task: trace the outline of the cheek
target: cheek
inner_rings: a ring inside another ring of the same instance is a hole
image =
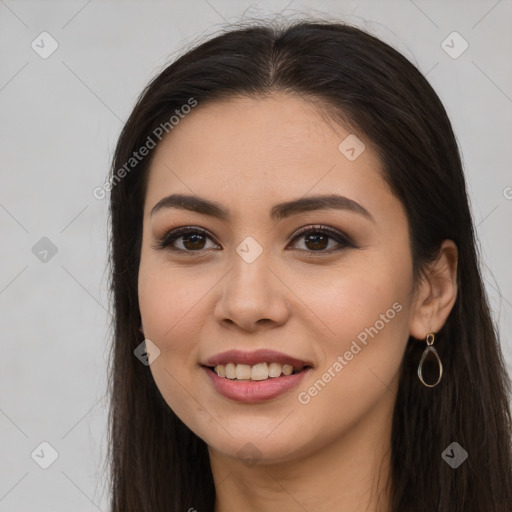
[[[185,339],[191,336],[195,325],[197,329],[200,324],[197,320],[197,315],[200,310],[201,299],[205,297],[212,286],[209,279],[197,279],[191,269],[173,269],[164,263],[159,262],[145,261],[142,257],[139,272],[138,289],[139,305],[142,318],[145,325],[145,333],[162,349],[167,349],[174,339]],[[193,330],[187,330],[188,334],[182,331],[186,328]]]
[[[158,346],[160,353],[149,367],[156,385],[165,401],[184,423],[190,426],[196,426],[198,416],[202,417],[200,404],[191,398],[197,395],[195,391],[195,380],[200,369],[197,365],[198,361],[197,341],[201,338],[200,331],[206,320],[201,317],[201,300],[212,286],[199,280],[194,280],[192,275],[182,270],[172,271],[168,268],[156,264],[152,266],[141,260],[138,289],[139,297],[139,305],[145,329],[145,336]]]
[[[366,331],[376,325],[379,335],[385,336],[386,332],[395,331],[399,324],[402,324],[405,315],[397,310],[405,310],[409,283],[406,275],[394,273],[392,266],[374,263],[373,264],[354,266],[337,270],[323,280],[313,279],[309,281],[302,280],[302,289],[296,287],[301,297],[306,297],[305,304],[315,313],[314,322],[324,335],[322,339],[332,341],[325,347],[329,347],[329,352],[338,352],[347,349],[353,339],[364,341]]]
[[[308,303],[312,305],[319,318],[315,323],[327,334],[318,340],[322,350],[322,364],[318,372],[322,380],[331,391],[323,397],[328,400],[328,395],[333,394],[329,399],[338,400],[348,403],[354,396],[359,396],[361,406],[368,400],[372,400],[392,383],[399,369],[408,336],[408,292],[410,284],[407,273],[398,273],[394,268],[394,264],[384,262],[371,266],[352,267],[344,276],[330,282],[330,286],[321,293],[319,288],[311,287]],[[319,383],[318,388],[323,390],[322,383]]]
[[[368,271],[363,275],[354,275],[332,286],[328,297],[312,297],[312,303],[318,304],[319,315],[334,333],[317,340],[322,348],[322,362],[314,377],[298,389],[296,398],[298,410],[312,432],[321,431],[325,439],[334,439],[342,431],[347,431],[362,418],[381,408],[391,408],[395,397],[396,382],[408,334],[406,294],[399,283],[390,280],[377,271],[374,275]]]

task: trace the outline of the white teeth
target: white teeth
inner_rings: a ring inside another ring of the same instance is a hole
[[[278,363],[272,363],[269,365],[269,369],[268,373],[269,377],[275,378],[280,376],[282,371],[282,365]]]
[[[255,365],[239,364],[229,363],[225,365],[220,364],[214,367],[214,370],[219,377],[224,377],[233,380],[250,380],[259,381],[278,377],[282,374],[289,377],[294,371],[294,367],[291,365],[283,365],[274,362],[272,363],[260,363]]]
[[[235,379],[236,377],[236,365],[232,363],[230,363],[225,366],[225,377],[229,379]],[[218,365],[221,366],[223,365]]]
[[[236,378],[239,380],[246,380],[251,378],[251,366],[249,365],[241,364],[237,364],[236,367]]]
[[[269,376],[268,367],[267,363],[262,363],[252,366],[251,373],[251,379],[254,380],[264,380],[268,378]]]
[[[289,365],[284,365],[282,369],[284,375],[291,375],[293,371],[293,366]]]

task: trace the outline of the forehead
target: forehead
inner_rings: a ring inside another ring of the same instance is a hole
[[[355,160],[350,160],[339,148],[341,142],[355,135],[338,124],[328,121],[308,102],[298,96],[287,94],[280,94],[265,98],[238,97],[203,105],[199,104],[175,126],[156,148],[149,176],[145,210],[147,216],[155,203],[165,195],[173,193],[195,194],[228,204],[235,211],[266,202],[273,204],[283,200],[315,194],[340,193],[365,205],[370,210],[385,206],[391,195],[381,175],[381,163],[369,140],[362,136],[357,136],[366,147]]]

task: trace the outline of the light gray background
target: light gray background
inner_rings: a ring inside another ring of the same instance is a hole
[[[511,1],[424,1],[418,0],[309,2],[291,1],[262,2],[214,0],[178,1],[30,1],[0,0],[0,137],[1,159],[0,217],[1,232],[0,303],[2,319],[0,326],[0,511],[107,511],[109,498],[104,469],[107,409],[105,375],[108,352],[108,311],[106,251],[107,201],[93,198],[92,190],[104,182],[117,136],[143,87],[183,46],[244,17],[256,17],[284,10],[284,14],[297,17],[306,12],[332,15],[361,26],[398,48],[423,71],[445,104],[461,146],[473,212],[483,260],[483,270],[493,312],[502,333],[502,343],[508,366],[512,369],[512,278],[509,266],[511,250],[512,182],[510,144],[512,132]],[[470,44],[458,59],[450,58],[440,43],[455,30]],[[45,471],[30,456],[44,440],[58,452],[58,459]],[[45,60],[30,45],[45,30],[58,42],[58,49]],[[42,263],[31,250],[42,237],[48,237],[57,248],[57,254]]]

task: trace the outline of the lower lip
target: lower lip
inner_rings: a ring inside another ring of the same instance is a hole
[[[213,371],[209,367],[202,367],[207,374],[217,392],[230,399],[241,402],[250,403],[266,401],[275,398],[296,387],[311,368],[302,371],[292,375],[276,377],[261,381],[241,381],[228,379],[224,377],[220,377]]]

